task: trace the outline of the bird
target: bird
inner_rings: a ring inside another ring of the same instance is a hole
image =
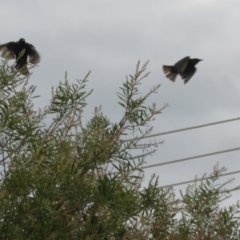
[[[175,82],[175,80],[178,74],[181,76],[184,81],[184,84],[186,84],[191,78],[195,73],[197,69],[196,69],[195,65],[199,62],[203,60],[202,59],[198,59],[196,58],[192,59],[188,56],[180,60],[172,66],[163,65],[163,70],[166,75],[166,77],[170,79],[171,81]]]
[[[25,75],[29,75],[29,72],[27,66],[27,61],[29,56],[29,62],[33,64],[36,64],[40,62],[40,55],[32,44],[26,42],[24,38],[20,38],[20,40],[16,42],[14,42],[14,41],[3,44],[0,45],[0,51],[2,51],[1,55],[3,58],[10,59],[16,59],[16,64],[15,68],[22,74]]]

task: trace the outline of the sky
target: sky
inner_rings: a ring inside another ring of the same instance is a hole
[[[197,0],[193,1],[185,0],[158,1],[128,0],[115,1],[111,0],[93,0],[89,1],[77,0],[57,0],[53,1],[33,0],[9,0],[2,2],[0,10],[1,30],[0,44],[12,41],[17,41],[21,38],[34,45],[42,57],[38,67],[33,70],[30,83],[37,86],[36,93],[42,96],[35,103],[35,108],[41,108],[49,103],[52,86],[56,87],[63,79],[67,70],[69,82],[74,83],[77,79],[81,79],[91,70],[87,90],[94,89],[93,93],[89,98],[84,114],[86,121],[93,116],[94,108],[101,105],[104,113],[113,123],[122,117],[124,111],[117,105],[118,100],[116,94],[128,75],[134,73],[136,64],[139,59],[143,63],[149,60],[148,69],[151,73],[143,83],[141,89],[143,95],[151,87],[161,84],[159,92],[151,97],[150,102],[155,102],[160,109],[166,102],[170,105],[153,122],[153,134],[224,120],[240,117],[240,81],[239,77],[240,61],[240,29],[237,25],[240,21],[240,1],[236,0],[221,1],[217,0]],[[159,163],[234,148],[240,147],[240,121],[226,123],[203,128],[155,137],[156,141],[165,141],[158,148],[154,155],[146,159],[146,165]],[[218,163],[220,167],[226,167],[228,172],[240,170],[240,151],[227,153],[159,167],[150,168],[145,170],[145,183],[154,173],[159,176],[160,186],[190,180],[212,172],[213,167]],[[163,75],[162,64],[171,65],[186,56],[203,59],[197,66],[197,72],[185,86],[179,76],[174,84]],[[223,177],[221,181],[236,178],[230,188],[240,184],[240,174]],[[236,203],[240,196],[240,191],[234,191],[232,197],[226,201],[226,205]],[[176,195],[181,188],[184,192],[186,184],[175,188]]]

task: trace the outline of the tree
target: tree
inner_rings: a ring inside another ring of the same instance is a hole
[[[140,141],[152,131],[150,123],[166,106],[158,110],[156,105],[146,106],[146,101],[152,94],[156,93],[160,85],[153,87],[144,96],[140,95],[138,87],[148,75],[146,71],[147,63],[142,66],[138,61],[134,75],[129,75],[118,93],[119,105],[125,110],[122,118],[117,122],[111,122],[103,113],[100,107],[96,108],[93,116],[86,125],[82,124],[82,114],[87,105],[87,97],[93,92],[85,90],[90,72],[82,80],[78,80],[73,84],[69,84],[66,74],[65,79],[52,93],[50,105],[41,110],[35,111],[33,105],[35,87],[28,84],[28,78],[21,76],[5,63],[1,64],[0,73],[0,113],[1,139],[0,144],[2,171],[0,186],[0,220],[0,239],[99,239],[223,239],[239,239],[239,205],[237,204],[225,209],[220,209],[220,202],[230,194],[221,186],[215,185],[219,175],[224,169],[216,168],[208,180],[202,181],[200,185],[189,185],[181,200],[177,200],[172,188],[160,188],[158,184],[158,176],[153,176],[147,187],[142,187],[143,173],[142,166],[146,158],[154,154],[160,142],[142,144]],[[49,124],[44,124],[47,118],[51,119]]]

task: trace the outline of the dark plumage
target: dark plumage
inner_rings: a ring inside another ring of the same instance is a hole
[[[203,61],[200,59],[191,59],[190,57],[185,57],[173,65],[175,66],[169,66],[163,65],[163,70],[166,75],[167,78],[174,82],[177,76],[177,74],[181,74],[180,75],[184,81],[185,85],[188,82],[195,73],[197,69],[196,70],[195,66],[199,61]]]
[[[16,64],[15,68],[21,73],[24,75],[28,75],[29,73],[27,66],[27,60],[29,56],[29,62],[33,64],[36,64],[40,62],[40,56],[33,45],[26,42],[25,43],[25,39],[21,38],[19,41],[15,42],[9,42],[5,44],[0,45],[0,51],[2,51],[2,52],[1,56],[8,59],[12,59],[15,58],[16,60]]]

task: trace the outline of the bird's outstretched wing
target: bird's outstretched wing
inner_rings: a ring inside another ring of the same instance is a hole
[[[5,44],[1,44],[0,47],[0,51],[2,51],[1,56],[4,58],[11,59],[15,58],[15,51],[14,53],[15,45],[17,43],[13,42],[9,42]]]
[[[37,51],[33,45],[29,44],[28,49],[29,47],[29,62],[33,64],[36,64],[40,62],[40,55]]]
[[[186,84],[191,78],[195,73],[197,69],[194,67],[193,68],[190,73],[189,71],[187,74],[180,74],[183,80],[184,80],[184,84]]]
[[[189,61],[190,57],[188,56],[180,60],[176,63],[174,65],[176,69],[180,74],[183,73]]]

